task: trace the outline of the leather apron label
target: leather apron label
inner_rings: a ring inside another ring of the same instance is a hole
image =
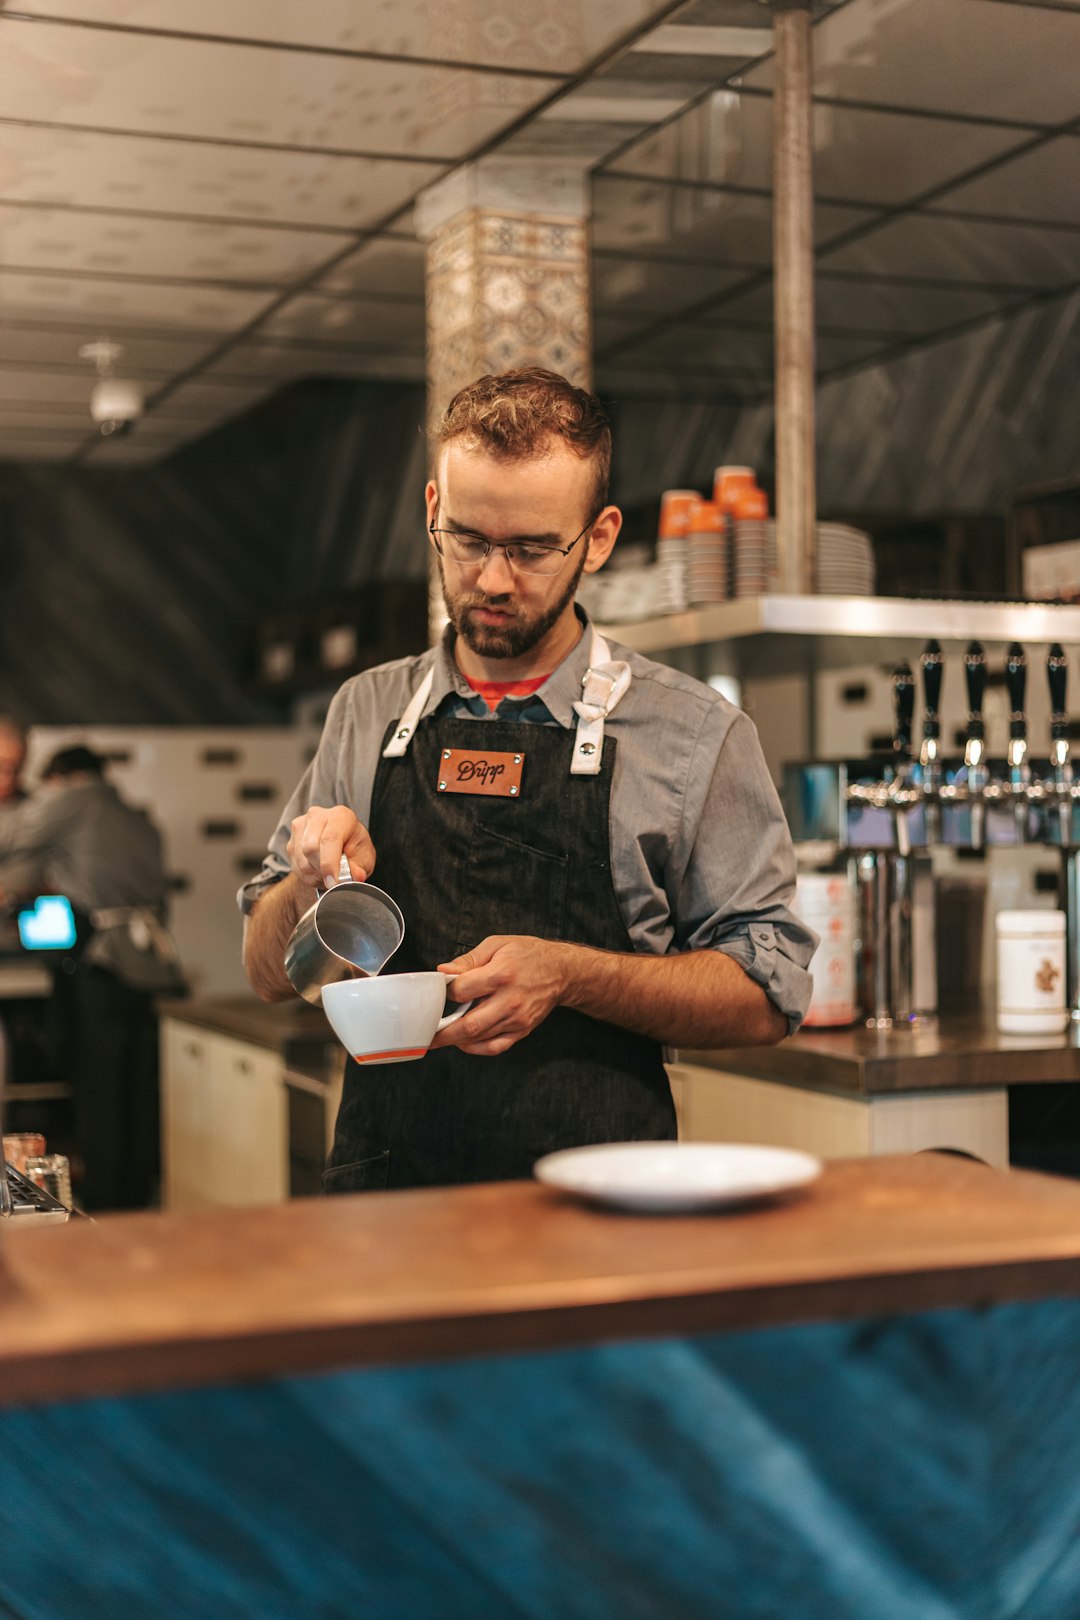
[[[440,753],[437,786],[438,792],[494,796],[519,797],[524,757],[524,753],[491,752],[457,749],[442,749]]]

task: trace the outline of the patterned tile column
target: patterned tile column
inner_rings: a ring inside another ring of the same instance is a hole
[[[429,422],[439,416],[457,389],[480,376],[534,364],[562,373],[577,385],[590,386],[592,369],[587,211],[588,188],[584,166],[490,157],[457,172],[424,193],[416,207],[417,231],[427,242],[427,394]],[[433,573],[431,628],[434,637],[445,621],[437,577]]]

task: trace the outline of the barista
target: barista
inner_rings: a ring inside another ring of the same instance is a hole
[[[526,1177],[539,1155],[558,1147],[610,1140],[674,1138],[677,1127],[660,1042],[700,1047],[772,1043],[797,1026],[808,1004],[813,938],[788,911],[795,871],[789,835],[750,720],[712,689],[600,637],[574,602],[579,579],[607,561],[622,522],[607,496],[611,435],[598,400],[552,373],[530,369],[480,380],[456,395],[435,435],[436,470],[426,489],[428,526],[450,622],[438,647],[354,677],[335,695],[316,756],[285,809],[261,873],[241,890],[247,975],[267,1001],[293,994],[281,964],[287,938],[321,883],[334,883],[343,851],[355,879],[377,874],[403,910],[407,932],[390,971],[440,968],[457,976],[451,996],[477,1005],[438,1036],[423,1060],[360,1071],[350,1059],[326,1184],[331,1192]]]

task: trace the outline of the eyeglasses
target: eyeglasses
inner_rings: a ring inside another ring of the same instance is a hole
[[[470,532],[460,532],[436,527],[434,517],[429,525],[429,533],[438,553],[463,568],[481,568],[493,550],[500,550],[507,563],[515,572],[531,574],[552,574],[559,571],[564,560],[595,524],[596,518],[592,517],[568,546],[560,547],[524,541],[497,542]]]

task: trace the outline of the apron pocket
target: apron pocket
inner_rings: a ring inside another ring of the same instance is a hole
[[[567,898],[568,858],[563,853],[547,852],[481,825],[476,828],[468,856],[466,890],[459,910],[457,955],[469,950],[486,937],[495,934],[531,935],[548,939],[564,939]]]
[[[388,1149],[370,1158],[327,1169],[323,1175],[323,1189],[326,1194],[336,1194],[383,1190],[387,1188],[389,1180],[390,1154]]]

